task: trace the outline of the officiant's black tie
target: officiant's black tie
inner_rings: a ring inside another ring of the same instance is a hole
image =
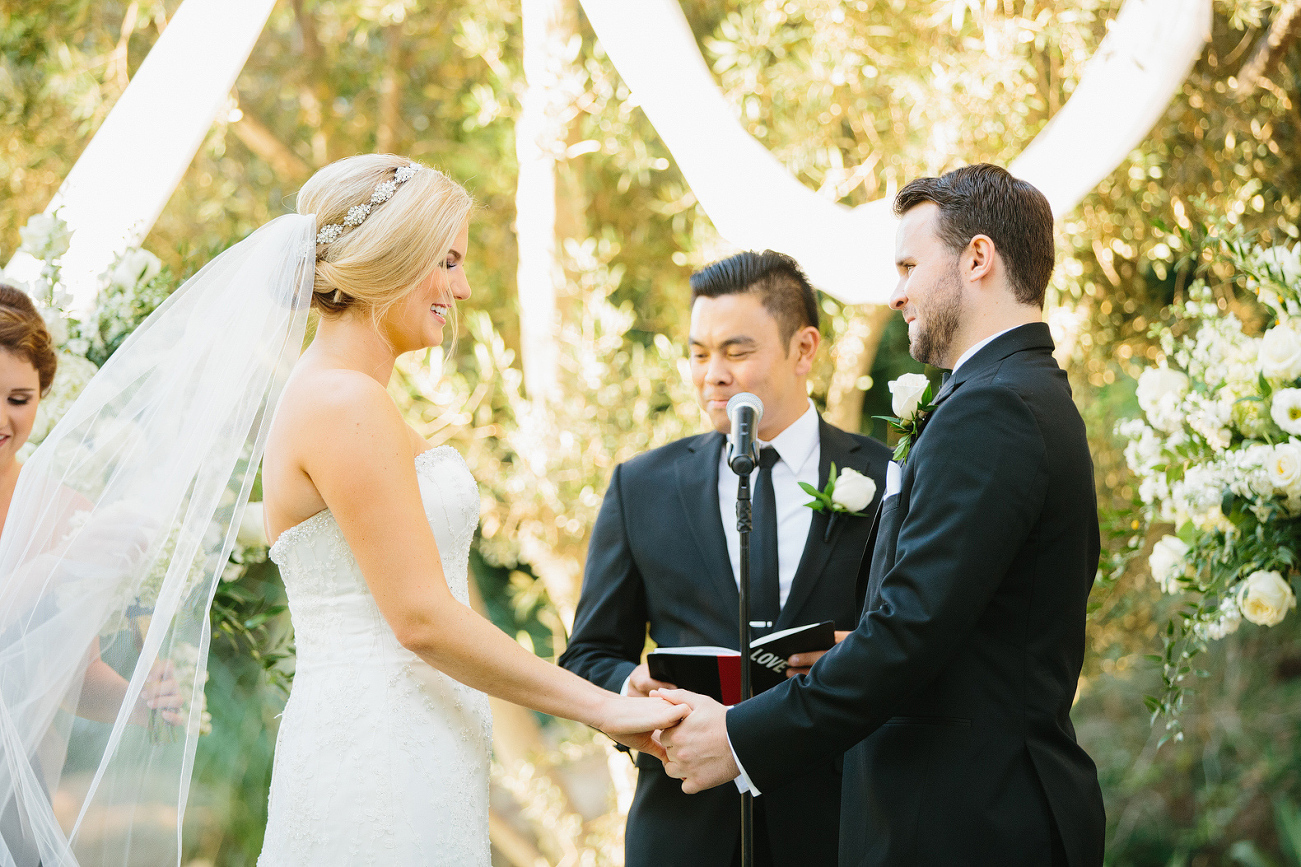
[[[769,445],[760,449],[759,474],[753,497],[753,510],[754,514],[751,567],[751,621],[768,622],[768,628],[757,628],[755,635],[759,637],[771,631],[780,610],[777,512],[772,477],[772,469],[779,459],[776,449]]]

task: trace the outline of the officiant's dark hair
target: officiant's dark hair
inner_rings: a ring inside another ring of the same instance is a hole
[[[1053,219],[1050,205],[1042,193],[1028,182],[1016,178],[1001,167],[989,164],[975,164],[950,171],[942,176],[916,179],[904,186],[896,196],[893,207],[895,215],[901,216],[918,205],[931,201],[940,208],[935,230],[941,239],[956,255],[965,250],[973,237],[984,234],[991,239],[1005,265],[1015,297],[1021,303],[1043,307],[1045,293],[1054,265]]]
[[[771,250],[761,252],[745,251],[710,264],[692,274],[690,278],[692,305],[700,297],[714,298],[730,294],[754,293],[778,325],[783,342],[788,344],[797,330],[809,326],[819,328],[819,316],[816,294],[799,264],[791,256]]]

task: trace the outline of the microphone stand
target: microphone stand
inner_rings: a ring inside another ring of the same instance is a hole
[[[737,527],[740,539],[739,554],[739,639],[741,655],[741,696],[742,702],[752,697],[751,673],[749,664],[751,648],[750,605],[750,558],[749,537],[752,526],[752,516],[750,484],[750,473],[738,473],[738,487],[736,507]],[[741,867],[753,867],[753,795],[744,791],[741,795],[741,821],[740,825]],[[735,473],[737,468],[728,460]],[[752,466],[758,463],[756,454]]]

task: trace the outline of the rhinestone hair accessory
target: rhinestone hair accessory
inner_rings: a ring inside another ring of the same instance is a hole
[[[318,245],[331,243],[339,238],[347,230],[360,225],[372,212],[375,207],[389,200],[394,194],[399,186],[414,176],[423,166],[417,163],[411,163],[397,169],[393,180],[380,183],[373,192],[368,203],[350,207],[342,224],[329,224],[320,228],[316,240]]]

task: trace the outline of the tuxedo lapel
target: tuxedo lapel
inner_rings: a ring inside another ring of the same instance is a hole
[[[723,435],[715,433],[698,438],[685,458],[679,461],[676,467],[679,492],[690,533],[697,547],[706,573],[700,579],[717,590],[728,609],[734,611],[739,607],[739,593],[733,573],[720,512],[718,495],[719,475],[719,458],[724,440]]]
[[[855,517],[840,516],[830,538],[826,537],[831,515],[824,511],[816,511],[813,515],[803,552],[786,601],[781,610],[774,628],[781,629],[795,625],[794,620],[815,586],[847,520],[863,520]],[[848,466],[867,475],[868,467],[855,465],[855,453],[860,451],[860,444],[853,438],[819,418],[820,449],[818,487],[824,489],[830,477],[830,464],[835,463],[838,470]]]

